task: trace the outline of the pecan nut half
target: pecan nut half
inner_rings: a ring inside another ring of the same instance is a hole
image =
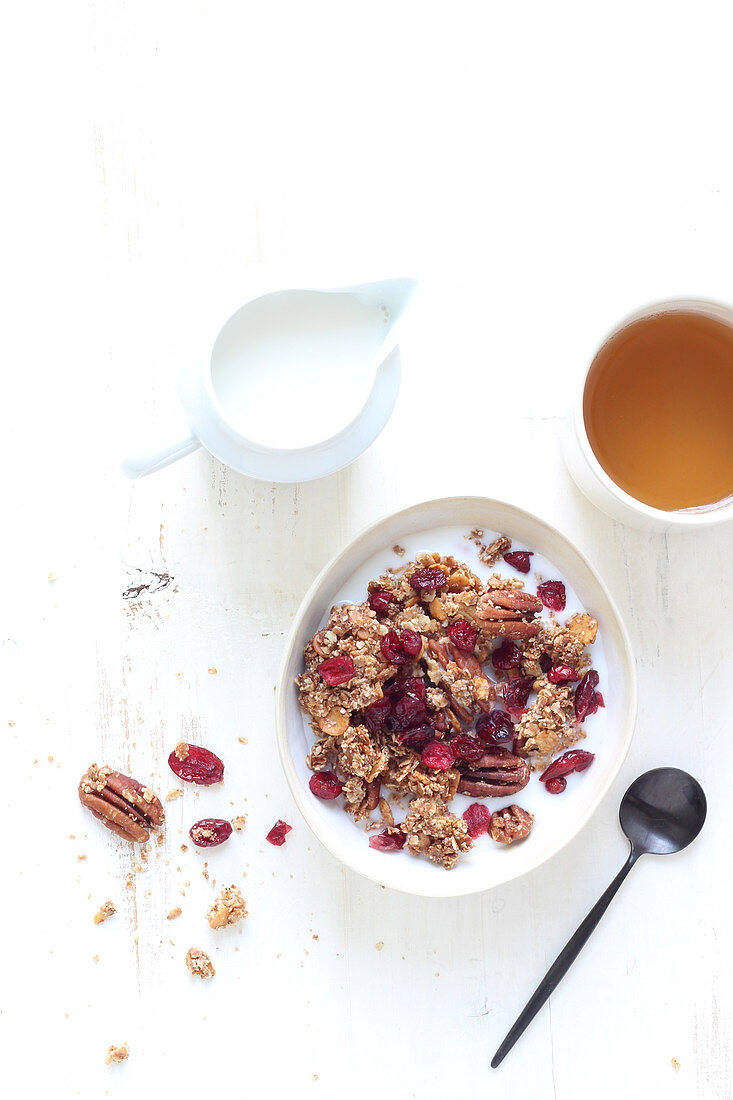
[[[142,785],[135,780],[106,766],[102,767],[92,763],[81,778],[78,789],[80,801],[108,828],[122,838],[133,842],[144,843],[149,840],[149,829],[161,826],[165,818],[164,807],[151,789]]]
[[[492,839],[500,843],[509,844],[527,837],[533,828],[534,816],[517,805],[513,804],[491,814],[489,832]]]
[[[474,763],[469,764],[458,761],[455,766],[461,770],[458,792],[477,797],[500,797],[516,793],[525,787],[530,779],[530,768],[526,762],[503,747],[498,747],[487,751]]]
[[[480,597],[476,609],[476,623],[483,633],[493,637],[502,636],[514,639],[525,639],[535,636],[541,628],[541,624],[535,617],[542,609],[542,601],[537,597],[518,589],[491,590]]]

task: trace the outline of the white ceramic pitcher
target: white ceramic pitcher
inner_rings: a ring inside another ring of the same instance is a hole
[[[328,290],[300,289],[275,291],[252,299],[229,318],[217,336],[209,361],[182,372],[178,388],[183,411],[180,425],[168,440],[122,462],[122,472],[132,480],[156,471],[203,446],[224,463],[247,476],[271,482],[302,482],[331,474],[349,464],[373,442],[389,419],[399,392],[401,367],[396,327],[418,284],[412,279],[395,279]]]

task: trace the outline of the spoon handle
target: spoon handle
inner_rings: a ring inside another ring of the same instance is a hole
[[[627,862],[596,904],[591,910],[555,960],[504,1039],[491,1062],[491,1068],[497,1068],[560,982],[592,934],[619,888],[639,856],[632,849]]]

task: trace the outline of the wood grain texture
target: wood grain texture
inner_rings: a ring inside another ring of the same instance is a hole
[[[4,1072],[34,1095],[119,1097],[161,1090],[180,1097],[273,1095],[431,1100],[479,1092],[546,1100],[614,1097],[725,1098],[732,1096],[733,960],[729,932],[732,856],[727,712],[731,674],[731,530],[665,539],[621,527],[593,510],[570,485],[559,456],[558,431],[593,344],[623,312],[654,298],[685,292],[730,300],[732,157],[728,140],[730,8],[712,0],[692,10],[622,0],[611,11],[569,0],[554,5],[420,4],[164,3],[88,0],[77,5],[27,4],[4,9],[0,75],[5,104],[3,384],[0,415],[5,511],[0,659],[4,842],[3,971],[0,1035]],[[454,492],[505,497],[559,525],[595,563],[621,606],[638,660],[641,696],[637,735],[616,786],[583,833],[539,872],[482,896],[441,902],[404,897],[355,878],[321,850],[297,815],[279,768],[273,737],[274,684],[288,623],[317,570],[364,524],[399,506]],[[404,332],[404,387],[388,429],[351,469],[313,485],[265,486],[228,471],[202,452],[134,486],[118,475],[118,458],[166,415],[175,368],[210,346],[219,323],[271,272],[294,263],[327,285],[380,274],[416,273],[423,285]],[[492,1053],[539,977],[626,857],[615,814],[623,790],[642,769],[664,763],[689,768],[706,787],[711,815],[699,842],[679,857],[645,861],[630,878],[580,960],[499,1072],[487,1069]],[[164,844],[137,873],[134,853],[81,811],[75,785],[90,760],[111,763],[164,793],[176,784],[165,758],[181,737],[207,743],[226,760],[226,784],[170,801]],[[193,819],[247,812],[249,825],[220,851],[179,850]],[[217,880],[240,884],[251,914],[243,928],[213,934],[204,920]],[[183,959],[190,945],[210,950],[218,973],[208,984],[189,977]],[[277,816],[294,824],[283,849],[263,843]],[[169,586],[122,598],[153,573],[171,577]],[[109,1043],[130,1043],[125,1065],[103,1065]],[[98,927],[92,916],[107,897],[118,913]]]

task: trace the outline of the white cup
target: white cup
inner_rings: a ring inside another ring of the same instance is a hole
[[[609,476],[598,461],[589,442],[584,419],[583,400],[586,381],[597,351],[610,339],[633,322],[662,312],[693,311],[720,321],[733,328],[733,307],[711,300],[692,298],[675,298],[652,303],[627,316],[608,333],[590,358],[563,433],[563,453],[569,471],[576,484],[589,501],[610,517],[640,529],[660,532],[681,531],[713,526],[730,521],[733,517],[733,500],[729,499],[717,506],[698,511],[666,511],[649,506],[622,490]]]

